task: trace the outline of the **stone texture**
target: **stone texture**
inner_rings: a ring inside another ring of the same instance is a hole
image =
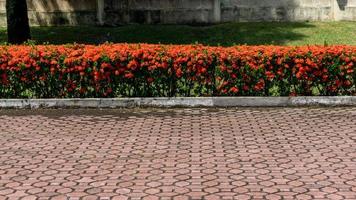
[[[182,199],[199,200],[206,199],[356,199],[356,108],[249,108],[227,109],[153,109],[111,110],[0,110],[0,199]]]
[[[95,25],[98,23],[97,14],[97,0],[27,0],[28,3],[29,17],[31,25],[34,26],[67,25]],[[7,0],[0,0],[0,26],[6,26],[5,1]]]
[[[166,24],[206,24],[223,22],[276,21],[325,21],[352,20],[356,21],[356,0],[149,0],[73,0],[28,0],[29,8],[29,16],[32,25],[105,25],[118,25],[130,23],[136,23],[155,24],[159,23]],[[4,26],[6,24],[5,9],[5,0],[0,0],[0,25]]]
[[[22,109],[31,108],[35,109],[38,108],[120,108],[143,107],[290,107],[313,106],[356,106],[356,96],[308,96],[306,97],[176,97],[168,98],[164,97],[156,98],[95,98],[73,99],[0,99],[0,108],[18,108]]]

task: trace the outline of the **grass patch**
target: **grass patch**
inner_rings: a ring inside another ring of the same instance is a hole
[[[130,25],[118,27],[89,27],[85,26],[77,27],[32,27],[32,38],[39,43],[62,44],[75,42],[89,44],[99,44],[107,41],[117,43],[127,42],[128,43],[151,43],[174,44],[185,44],[200,43],[208,45],[215,45],[229,46],[237,44],[258,45],[266,45],[270,44],[279,45],[340,44],[356,45],[356,22],[289,22],[262,22],[260,23],[229,23],[216,25],[206,26],[168,25]],[[6,42],[6,28],[0,28],[0,42]]]

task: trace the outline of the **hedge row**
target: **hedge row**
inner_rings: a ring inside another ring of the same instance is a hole
[[[79,97],[127,97],[140,96],[145,97],[162,96],[263,96],[316,95],[356,95],[356,46],[311,46],[295,47],[261,46],[210,47],[198,45],[159,45],[137,44],[106,44],[101,46],[83,45],[54,46],[50,45],[36,46],[0,46],[0,98],[56,98]]]

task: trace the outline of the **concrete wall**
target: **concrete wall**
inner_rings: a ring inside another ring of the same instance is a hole
[[[222,4],[222,21],[226,22],[229,21],[327,21],[350,20],[356,20],[356,0],[221,0]]]
[[[109,24],[132,23],[164,23],[168,24],[175,23],[208,23],[221,21],[219,19],[215,19],[214,12],[215,0],[124,0],[120,1],[116,0],[105,0],[105,8],[106,18],[105,23]]]
[[[282,0],[284,1],[276,0],[263,0],[265,1],[257,0],[223,0],[222,17],[222,21],[231,21],[229,20],[239,21],[304,21],[308,20],[313,21],[323,21],[332,20],[332,5],[330,0]]]
[[[76,25],[80,24],[97,25],[116,25],[130,23],[141,23],[154,24],[161,23],[165,24],[186,23],[213,23],[237,21],[323,21],[346,20],[356,21],[356,0],[28,0],[30,21],[32,25]],[[5,12],[5,0],[0,0],[0,25],[6,25]]]
[[[208,23],[238,21],[322,21],[345,20],[356,20],[356,0],[126,0],[122,1],[112,0],[105,0],[105,12],[107,15],[105,23],[109,24],[132,23]]]
[[[95,24],[97,21],[97,0],[27,0],[28,4],[28,9],[29,17],[31,25],[40,25],[44,26],[53,25],[66,25],[89,24]],[[6,0],[0,0],[0,26],[6,25],[6,16],[5,5]]]

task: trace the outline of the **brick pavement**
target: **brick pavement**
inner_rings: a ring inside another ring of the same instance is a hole
[[[47,110],[27,111],[5,110],[0,111],[0,199],[148,199],[158,199],[162,200],[179,199],[236,199],[240,200],[247,199],[356,199],[356,108],[242,108],[238,109],[161,109],[123,110]]]

